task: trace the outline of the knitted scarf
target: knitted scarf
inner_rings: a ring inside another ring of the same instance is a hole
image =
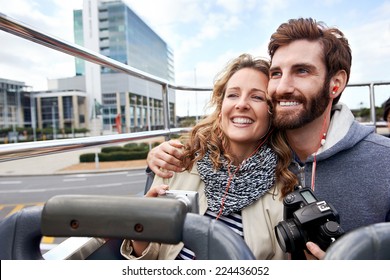
[[[229,165],[226,159],[222,157],[223,164],[219,170],[215,170],[207,152],[203,158],[197,162],[197,168],[201,179],[205,184],[205,193],[207,200],[209,209],[215,213],[219,213],[229,180],[229,172],[228,168],[230,168],[231,179],[230,186],[226,195],[222,212],[224,216],[234,212],[240,211],[259,199],[263,195],[275,184],[275,172],[277,161],[277,156],[271,148],[265,144],[252,156],[241,163],[236,172],[237,166]]]

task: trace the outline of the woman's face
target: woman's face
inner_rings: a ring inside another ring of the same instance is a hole
[[[235,148],[244,147],[249,151],[253,147],[257,147],[260,138],[264,137],[269,128],[270,122],[270,116],[268,112],[268,106],[266,100],[266,92],[268,84],[268,77],[262,72],[249,68],[245,68],[236,72],[228,81],[221,109],[221,128],[230,140],[230,143],[233,153]]]

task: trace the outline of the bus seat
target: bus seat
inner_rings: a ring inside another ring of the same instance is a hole
[[[349,232],[342,236],[328,248],[325,257],[328,260],[390,260],[390,223],[383,222],[359,228]]]
[[[30,260],[43,259],[40,249],[40,244],[42,237],[40,224],[41,220],[42,206],[36,206],[32,207],[28,207],[21,210],[4,219],[0,223],[0,260]]]
[[[221,222],[204,216],[188,213],[186,205],[179,200],[171,199],[136,197],[108,196],[80,195],[62,195],[53,197],[47,201],[43,207],[32,207],[23,209],[2,221],[0,225],[0,259],[28,260],[43,259],[40,249],[40,243],[42,236],[63,237],[87,237],[89,244],[94,241],[93,237],[108,239],[103,245],[93,242],[93,246],[89,245],[85,248],[80,248],[80,255],[76,251],[72,252],[72,256],[77,256],[81,259],[123,259],[119,253],[119,246],[124,238],[172,244],[176,244],[182,241],[195,253],[198,259],[254,259],[253,255],[243,239]],[[54,255],[59,256],[60,247],[64,242],[53,249],[57,251]]]

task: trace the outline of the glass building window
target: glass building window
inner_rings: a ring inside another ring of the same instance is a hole
[[[134,110],[134,106],[130,106],[130,127],[134,127],[135,125]]]

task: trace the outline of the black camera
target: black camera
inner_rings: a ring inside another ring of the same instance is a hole
[[[278,223],[274,230],[281,249],[285,252],[302,256],[304,248],[306,250],[306,242],[311,241],[315,243],[324,251],[338,238],[344,233],[339,223],[340,221],[338,213],[331,204],[324,201],[318,201],[314,194],[310,188],[299,188],[286,196],[283,201],[284,207],[284,220]]]

